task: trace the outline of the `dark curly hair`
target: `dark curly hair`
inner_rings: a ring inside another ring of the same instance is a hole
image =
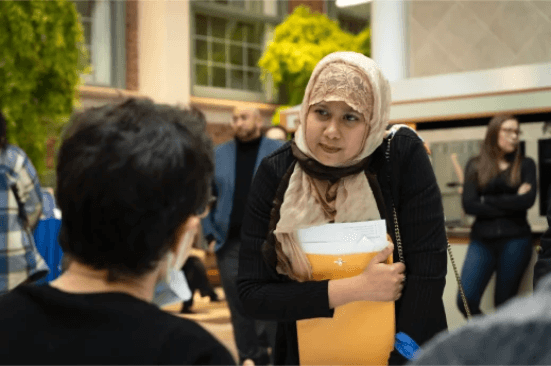
[[[165,105],[156,104],[149,100],[132,98],[121,103],[86,110],[72,116],[59,151],[57,169],[57,200],[63,215],[59,238],[61,246],[69,258],[98,269],[108,269],[108,281],[114,281],[122,277],[136,277],[153,270],[175,242],[180,228],[189,217],[203,211],[210,196],[210,184],[214,168],[212,142],[205,132],[206,122],[195,112]]]

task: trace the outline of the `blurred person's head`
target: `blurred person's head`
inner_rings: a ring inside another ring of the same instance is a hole
[[[4,149],[7,143],[7,122],[2,112],[0,110],[0,150]]]
[[[97,270],[106,270],[108,282],[136,278],[167,266],[170,256],[187,251],[188,238],[195,232],[210,195],[210,181],[213,171],[213,159],[212,142],[205,133],[205,121],[197,113],[165,105],[155,104],[148,100],[130,99],[122,103],[95,108],[73,115],[59,151],[57,169],[57,200],[62,213],[62,224],[59,238],[61,247],[71,260]]]
[[[233,112],[232,123],[231,125],[236,138],[243,142],[251,141],[260,137],[261,136],[262,120],[261,115],[259,110],[255,108],[236,107]]]
[[[264,135],[268,138],[285,142],[287,139],[288,132],[287,131],[283,126],[279,125],[272,125],[268,127],[267,127],[265,131]]]
[[[499,173],[499,161],[504,160],[511,163],[511,171],[509,175],[509,183],[513,185],[518,184],[520,180],[520,169],[521,159],[519,145],[521,132],[518,120],[513,115],[499,115],[492,118],[488,125],[485,138],[481,148],[478,164],[478,183],[480,187],[485,187],[487,183]]]

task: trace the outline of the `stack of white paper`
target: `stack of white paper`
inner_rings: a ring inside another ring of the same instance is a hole
[[[347,254],[377,252],[382,250],[388,245],[386,237],[386,225],[385,220],[375,220],[373,221],[351,223],[339,223],[327,224],[298,230],[298,237],[303,250],[307,253],[312,254]]]

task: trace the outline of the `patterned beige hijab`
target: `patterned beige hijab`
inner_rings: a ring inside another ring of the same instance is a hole
[[[331,223],[357,222],[380,219],[374,195],[363,171],[339,179],[335,182],[313,178],[296,163],[283,198],[279,220],[274,231],[280,250],[277,251],[277,271],[299,281],[306,281],[312,279],[312,270],[309,262],[299,243],[297,231],[303,228]],[[363,145],[356,156],[340,165],[343,169],[359,163],[374,152],[381,145],[388,122],[390,107],[390,86],[374,61],[364,55],[352,52],[337,52],[327,56],[319,62],[313,72],[306,89],[300,112],[300,123],[295,136],[295,143],[301,154],[318,161],[307,145],[305,136],[307,117],[310,106],[323,101],[343,101],[362,114],[369,125],[363,140]]]

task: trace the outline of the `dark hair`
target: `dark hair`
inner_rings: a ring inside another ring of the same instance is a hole
[[[0,150],[4,149],[7,143],[7,121],[6,121],[4,116],[0,110]]]
[[[495,177],[500,173],[498,161],[502,153],[501,149],[498,144],[498,139],[502,124],[508,120],[518,120],[512,115],[498,115],[491,119],[488,125],[486,135],[476,162],[477,183],[479,188],[482,189]],[[516,151],[507,156],[512,159],[512,163],[508,183],[513,186],[520,184],[521,157],[519,148],[517,147]]]
[[[201,120],[206,122],[206,119],[204,114],[201,110],[194,106],[193,105],[190,109],[191,114],[200,119]]]
[[[160,105],[144,99],[129,99],[122,103],[95,108],[73,115],[58,154],[57,175],[57,200],[63,215],[59,238],[61,246],[70,258],[97,269],[107,269],[109,282],[124,277],[136,277],[153,269],[175,242],[183,223],[192,215],[200,213],[205,206],[210,195],[210,182],[214,168],[212,142],[205,132],[206,122],[193,112],[165,105]]]

